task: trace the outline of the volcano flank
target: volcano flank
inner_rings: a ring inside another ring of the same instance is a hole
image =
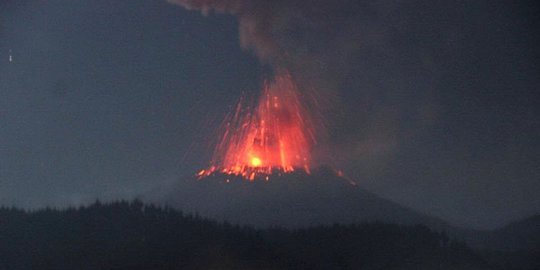
[[[267,177],[249,181],[242,177],[224,173],[216,172],[199,179],[191,179],[187,181],[179,181],[167,189],[165,197],[161,194],[159,202],[189,212],[195,212],[203,216],[238,224],[252,225],[260,227],[278,226],[292,228],[338,223],[345,224],[368,222],[385,222],[401,224],[423,224],[436,229],[443,229],[448,227],[444,221],[422,214],[380,197],[363,189],[357,184],[326,167],[321,167],[308,173],[302,170],[296,170],[291,172],[275,171]]]

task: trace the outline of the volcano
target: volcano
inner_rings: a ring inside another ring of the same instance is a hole
[[[253,103],[242,98],[224,121],[219,129],[221,136],[216,137],[215,149],[209,167],[184,181],[178,182],[156,197],[158,202],[167,204],[185,211],[198,213],[203,216],[238,224],[245,224],[263,227],[271,226],[298,227],[336,223],[356,223],[378,221],[402,224],[425,224],[435,228],[445,228],[444,222],[419,213],[377,196],[363,189],[353,181],[343,176],[342,172],[326,166],[313,166],[312,149],[317,143],[318,135],[324,134],[323,120],[314,116],[320,116],[312,106],[306,106],[308,98],[305,91],[300,91],[293,77],[287,72],[282,70],[275,73],[273,80],[265,82],[260,96]]]
[[[192,213],[197,213],[203,216],[235,224],[252,225],[256,227],[269,227],[276,226],[294,228],[338,223],[345,224],[372,222],[381,222],[403,224],[423,224],[438,230],[443,230],[449,226],[444,221],[422,214],[376,195],[356,185],[348,179],[339,175],[333,170],[327,167],[321,167],[313,170],[309,174],[301,170],[290,172],[275,171],[269,176],[270,180],[260,179],[253,181],[246,181],[244,177],[217,172],[198,180],[194,177],[178,182],[155,195],[153,201]]]

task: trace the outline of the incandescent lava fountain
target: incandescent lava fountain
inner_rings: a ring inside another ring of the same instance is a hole
[[[226,118],[222,125],[222,134],[217,143],[209,168],[202,170],[198,173],[199,179],[218,173],[238,176],[247,180],[264,179],[268,180],[270,175],[299,171],[310,174],[311,156],[311,150],[316,141],[313,124],[313,120],[307,108],[303,105],[302,96],[290,74],[283,72],[275,76],[273,81],[265,83],[261,94],[255,104],[247,104],[244,98],[239,101],[234,110]]]

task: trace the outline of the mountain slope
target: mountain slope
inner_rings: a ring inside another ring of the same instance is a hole
[[[533,250],[538,250],[540,256],[540,215],[536,215],[531,217],[511,223],[493,232],[493,234],[497,235],[499,239],[499,245],[502,245],[507,248],[512,249]]]
[[[202,215],[239,224],[248,224],[263,227],[271,226],[298,227],[337,223],[346,224],[379,221],[400,224],[424,224],[431,228],[439,230],[446,230],[450,227],[442,220],[425,215],[380,197],[361,188],[345,178],[336,175],[333,171],[322,168],[310,175],[300,172],[272,175],[269,181],[260,180],[252,182],[222,174],[215,174],[198,181],[193,180],[185,182],[180,182],[176,185],[168,188],[165,194],[154,194],[148,197],[150,201],[167,204],[173,207],[187,211],[196,212]]]
[[[293,228],[336,223],[344,224],[361,223],[376,221],[408,225],[423,224],[434,230],[447,232],[450,236],[467,241],[471,246],[481,249],[491,249],[508,250],[537,248],[540,238],[540,221],[538,216],[510,224],[498,230],[485,231],[456,227],[440,219],[419,212],[378,196],[362,188],[358,185],[354,185],[347,179],[336,175],[332,170],[321,168],[310,175],[300,172],[272,175],[269,181],[260,180],[252,182],[222,174],[215,174],[200,180],[179,181],[164,191],[151,194],[144,197],[148,201],[171,206],[185,211],[198,213],[204,216],[239,224],[247,224],[261,227],[278,226]]]

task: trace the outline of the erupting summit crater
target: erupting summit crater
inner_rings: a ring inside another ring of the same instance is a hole
[[[276,76],[273,81],[265,83],[262,93],[253,107],[244,99],[240,100],[233,111],[226,118],[222,126],[222,134],[216,146],[209,168],[202,170],[197,174],[200,179],[218,173],[239,176],[247,180],[263,179],[268,180],[271,175],[296,171],[302,171],[309,174],[311,166],[311,150],[316,141],[313,118],[308,110],[301,101],[302,96],[290,74],[283,72]]]

